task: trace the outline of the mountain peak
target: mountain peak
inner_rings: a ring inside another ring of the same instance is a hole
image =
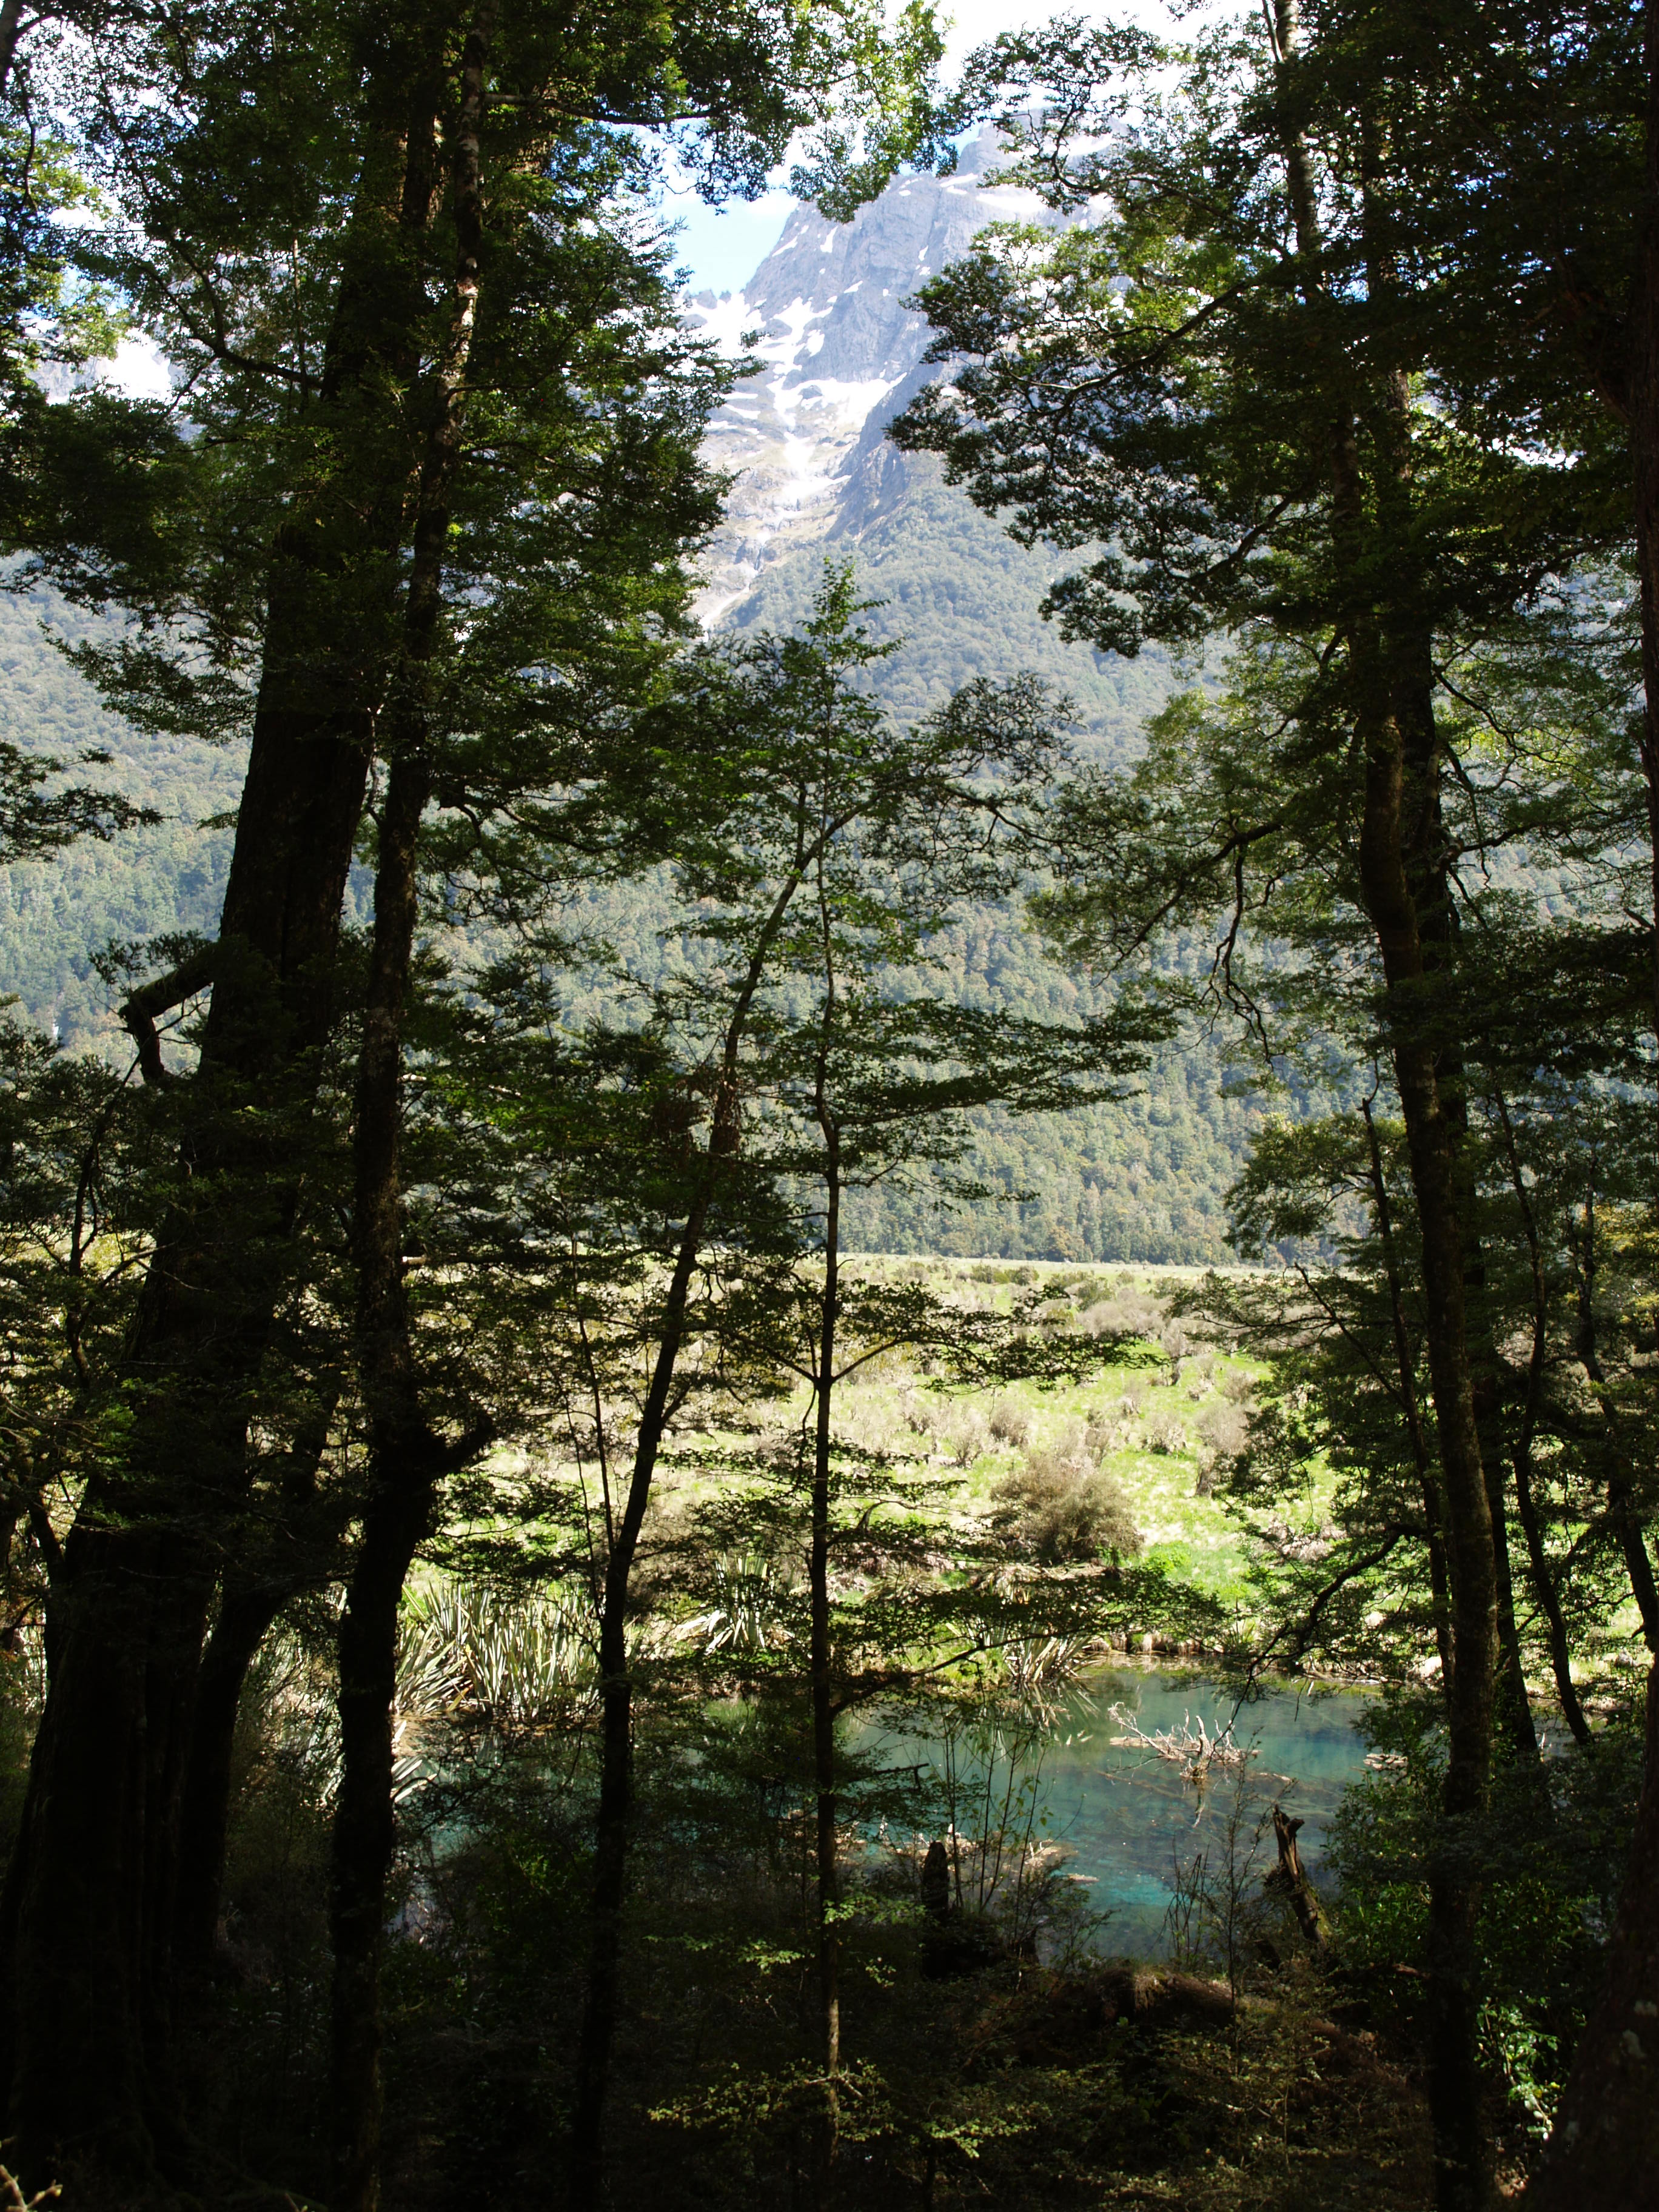
[[[710,459],[736,477],[724,524],[708,557],[702,614],[711,625],[739,606],[769,563],[814,540],[857,535],[901,493],[908,465],[885,441],[881,428],[922,384],[928,325],[907,302],[921,284],[961,255],[987,223],[1039,216],[1036,195],[978,181],[996,153],[994,134],[988,131],[963,155],[953,175],[903,175],[844,225],[800,206],[741,293],[718,297],[708,291],[688,302],[687,322],[735,351],[744,332],[758,329],[759,372],[742,382],[710,422]]]

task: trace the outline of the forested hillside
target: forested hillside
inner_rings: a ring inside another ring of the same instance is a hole
[[[126,730],[45,639],[33,601],[0,599],[6,684],[0,735],[64,757],[105,746],[116,762],[96,774],[167,817],[160,826],[125,830],[106,844],[84,840],[63,858],[0,867],[0,991],[17,996],[21,1012],[70,1049],[121,1056],[131,1044],[112,1013],[121,991],[106,984],[93,963],[112,942],[135,946],[175,931],[210,934],[218,922],[240,763],[188,739],[157,739]],[[1225,1257],[1224,1199],[1261,1109],[1224,1095],[1219,1049],[1200,1036],[1160,1057],[1132,1102],[1014,1123],[988,1113],[973,1156],[984,1180],[1020,1197],[942,1212],[928,1194],[862,1196],[849,1207],[848,1241],[864,1249],[1188,1263]],[[906,638],[903,653],[879,667],[877,687],[904,712],[921,712],[968,678],[1037,665],[1073,687],[1087,717],[1081,747],[1116,752],[1133,743],[1140,712],[1157,702],[1163,675],[1156,661],[1101,671],[1091,655],[1065,648],[1036,614],[1042,570],[955,495],[933,488],[914,495],[858,550],[860,586],[890,601],[869,618],[874,635]],[[950,933],[933,948],[964,1003],[1062,1018],[1088,1005],[1086,989],[1047,959],[1012,913],[988,906],[976,923]],[[595,895],[572,918],[626,951],[629,969],[648,982],[659,978],[661,901],[644,890]],[[822,572],[815,551],[769,573],[744,624],[789,626]],[[572,994],[573,1017],[592,1013],[606,995],[597,981]],[[89,627],[74,611],[52,606],[53,623],[71,639]]]
[[[823,280],[825,238],[834,240],[837,284],[877,288],[883,304],[823,345],[804,349],[799,313],[781,324],[787,344],[774,378],[818,396],[832,367],[854,395],[810,498],[790,490],[786,527],[775,531],[779,493],[753,432],[750,384],[740,385],[710,438],[718,461],[743,469],[734,508],[708,561],[726,580],[718,624],[739,635],[790,629],[808,611],[827,559],[852,561],[872,637],[902,648],[869,673],[874,692],[902,716],[922,715],[969,681],[1036,672],[1074,703],[1077,757],[1103,762],[1130,757],[1170,683],[1166,655],[1154,647],[1133,661],[1065,642],[1039,608],[1055,569],[1053,556],[1021,549],[959,492],[944,487],[936,461],[900,455],[884,438],[884,424],[920,384],[925,323],[905,307],[899,278],[925,275],[914,246],[919,225],[936,268],[1012,195],[975,196],[980,149],[955,180],[907,177],[842,228],[804,211],[762,268],[749,299],[720,310],[726,325],[757,320]],[[126,728],[41,633],[41,612],[70,641],[95,629],[94,619],[60,601],[0,599],[0,641],[5,678],[0,736],[67,757],[90,745],[114,750],[109,781],[167,818],[104,843],[84,841],[59,860],[0,868],[0,989],[70,1049],[120,1055],[131,1048],[111,1011],[118,999],[93,965],[106,946],[216,928],[241,761],[188,739],[154,738]],[[1010,1195],[941,1210],[929,1191],[859,1193],[849,1202],[846,1234],[853,1246],[874,1250],[1190,1263],[1226,1257],[1224,1197],[1264,1109],[1249,1094],[1228,1095],[1218,1041],[1197,1033],[1158,1056],[1128,1102],[1013,1121],[994,1109],[976,1115],[974,1162],[982,1182]],[[1012,909],[990,906],[933,948],[964,1004],[1060,1018],[1093,1004],[1086,986],[1044,957]],[[629,972],[649,985],[659,980],[661,905],[648,886],[594,896],[573,918],[625,949]],[[741,597],[732,597],[733,541],[758,547]],[[591,1015],[605,998],[597,980],[572,995],[573,1018]],[[1206,963],[1213,947],[1194,942],[1185,957]]]
[[[110,767],[86,772],[88,781],[107,783],[164,816],[160,825],[128,830],[106,843],[84,839],[60,858],[0,867],[0,993],[15,995],[27,1018],[75,1051],[115,1051],[111,993],[91,963],[112,940],[131,943],[181,930],[210,933],[216,927],[231,840],[223,818],[240,791],[241,763],[191,741],[140,736],[104,709],[96,692],[50,644],[40,626],[46,612],[57,634],[70,641],[97,632],[101,626],[59,600],[0,596],[0,736],[71,763],[85,750],[106,750],[115,756]]]

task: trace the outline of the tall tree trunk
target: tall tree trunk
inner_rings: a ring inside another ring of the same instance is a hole
[[[332,1830],[331,1924],[333,1948],[331,2066],[331,2212],[374,2212],[380,2203],[382,2094],[380,1975],[386,1891],[394,1844],[392,1714],[399,1612],[405,1579],[428,1522],[447,1455],[423,1416],[404,1285],[400,1144],[403,1039],[418,909],[420,824],[433,781],[426,686],[440,629],[444,554],[462,445],[468,363],[477,316],[483,235],[481,140],[496,0],[480,0],[462,51],[459,106],[450,141],[457,255],[448,334],[434,380],[415,528],[403,658],[388,719],[389,775],[379,824],[374,936],[356,1096],[354,1243],[358,1274],[356,1330],[359,1368],[368,1419],[368,1497],[338,1638],[341,1779]]]
[[[1487,1803],[1496,1682],[1497,1581],[1488,1492],[1480,1453],[1465,1327],[1462,1225],[1458,1215],[1453,1142],[1429,1048],[1413,1038],[1408,1012],[1392,1041],[1392,1060],[1404,1115],[1422,1236],[1429,1364],[1447,1506],[1455,1668],[1448,1705],[1449,1753],[1440,1828],[1429,1871],[1430,2099],[1436,2143],[1437,2202],[1442,2212],[1482,2212],[1490,2191],[1489,2152],[1481,2120],[1474,1938],[1480,1893],[1481,1826]],[[1423,966],[1401,849],[1401,746],[1390,716],[1368,727],[1361,865],[1366,907],[1378,937],[1391,996],[1422,978]]]
[[[1409,505],[1408,388],[1403,374],[1383,375],[1368,419],[1382,457],[1374,483],[1364,476],[1352,386],[1355,373],[1340,345],[1323,280],[1317,193],[1306,143],[1292,126],[1282,140],[1310,340],[1327,352],[1331,411],[1324,433],[1335,570],[1352,602],[1341,617],[1363,771],[1358,861],[1360,900],[1375,933],[1384,975],[1389,1054],[1402,1112],[1421,1236],[1428,1361],[1444,1500],[1453,1667],[1448,1707],[1449,1754],[1438,1840],[1429,1869],[1430,2087],[1438,2212],[1483,2212],[1490,2195],[1490,2155],[1481,2120],[1478,2061],[1475,1929],[1480,1900],[1480,1833],[1489,1790],[1497,1657],[1497,1579],[1491,1506],[1476,1419],[1465,1300],[1465,1224],[1459,1212],[1455,1117],[1442,1091],[1435,1047],[1423,1035],[1422,988],[1430,971],[1414,886],[1431,890],[1445,862],[1436,843],[1434,720],[1419,698],[1421,622],[1410,605],[1410,533],[1386,550],[1376,534]],[[1288,64],[1297,45],[1296,0],[1275,0],[1272,28],[1278,60]],[[1367,223],[1368,287],[1375,295],[1392,283],[1389,240]],[[1395,614],[1401,635],[1391,641],[1376,599],[1382,578],[1406,587]]]
[[[1430,2087],[1438,2212],[1483,2212],[1492,2191],[1490,2151],[1481,2115],[1475,1937],[1492,1755],[1498,1658],[1498,1582],[1491,1501],[1476,1415],[1466,1299],[1467,1227],[1460,1205],[1462,1098],[1448,1101],[1422,996],[1431,974],[1414,889],[1436,881],[1437,812],[1425,787],[1437,774],[1432,719],[1416,696],[1415,625],[1407,618],[1403,682],[1375,609],[1362,600],[1346,623],[1357,726],[1364,765],[1358,859],[1360,900],[1375,932],[1383,973],[1389,1054],[1402,1113],[1421,1240],[1427,1353],[1446,1514],[1454,1668],[1447,1707],[1449,1748],[1440,1822],[1429,1869]],[[1352,417],[1339,422],[1332,443],[1334,534],[1339,567],[1352,578],[1363,575],[1366,501]],[[1379,441],[1405,438],[1406,380],[1397,376],[1383,396]],[[1401,459],[1381,468],[1382,507],[1403,496],[1406,469]]]
[[[10,1973],[10,2113],[27,2172],[44,2172],[58,2153],[110,2160],[119,2172],[147,2168],[150,2128],[166,2124],[169,1948],[181,1800],[202,1644],[224,1541],[241,1504],[246,1479],[247,1416],[271,1319],[291,1266],[289,1170],[298,1119],[314,1079],[307,1071],[325,1000],[326,978],[363,782],[363,757],[339,740],[313,740],[323,753],[332,820],[313,826],[277,957],[225,963],[197,1083],[222,1095],[263,1082],[271,1115],[244,1118],[240,1140],[194,1146],[189,1190],[204,1194],[199,1213],[177,1212],[161,1236],[130,1352],[132,1414],[122,1465],[106,1467],[89,1486],[68,1540],[55,1607],[53,1676],[35,1746],[20,1842],[20,1913]],[[241,1040],[276,1018],[267,977],[294,1005],[282,1064],[250,1066],[248,1054],[209,1056],[240,1012],[250,1015]]]
[[[1494,1709],[1514,1754],[1541,1784],[1540,1754],[1522,1662],[1508,1542],[1498,1359],[1492,1331],[1469,1137],[1468,1071],[1446,1010],[1455,1003],[1460,932],[1443,809],[1443,747],[1435,711],[1435,641],[1413,593],[1412,438],[1408,378],[1400,369],[1382,380],[1367,424],[1376,452],[1375,489],[1382,544],[1372,548],[1399,581],[1399,601],[1381,609],[1379,635],[1362,650],[1378,656],[1365,682],[1376,683],[1400,750],[1399,788],[1392,830],[1401,880],[1380,910],[1398,898],[1393,965],[1382,946],[1388,987],[1411,1009],[1403,1018],[1434,1041],[1425,1065],[1432,1084],[1438,1126],[1434,1142],[1450,1168],[1452,1214],[1462,1240],[1456,1362],[1466,1371],[1486,1501],[1485,1539],[1491,1547],[1498,1655]],[[1379,301],[1398,288],[1393,257],[1366,189],[1367,284]],[[1377,150],[1368,129],[1364,139],[1367,172]],[[1409,951],[1398,933],[1403,927],[1413,943]],[[1358,492],[1357,474],[1343,503]]]
[[[294,1176],[331,1013],[331,982],[341,905],[366,786],[368,720],[351,693],[357,646],[320,669],[314,658],[328,585],[315,548],[291,525],[275,548],[260,690],[198,1073],[179,1091],[185,1173],[150,1268],[127,1355],[132,1415],[121,1449],[90,1481],[65,1549],[54,1607],[52,1672],[8,1890],[16,1909],[0,1972],[0,2057],[23,2172],[42,2179],[69,2157],[141,2179],[162,2159],[181,2167],[167,2059],[173,1909],[185,1782],[203,1643],[216,1579],[247,1481],[246,1421],[274,1313],[293,1262]],[[403,270],[428,213],[417,185],[423,137],[416,125],[383,142],[404,178],[403,223],[366,212],[372,292]],[[396,505],[374,526],[397,541]],[[406,234],[398,252],[386,252],[386,228]],[[343,309],[335,333],[337,351],[351,334]]]
[[[1646,2212],[1659,2169],[1659,2100],[1653,2086],[1659,2060],[1659,1643],[1654,1622],[1644,1617],[1652,1658],[1647,1687],[1644,1774],[1626,1885],[1604,1983],[1581,2038],[1542,2161],[1525,2195],[1528,2212],[1571,2212],[1591,2203],[1601,2212]],[[1631,443],[1639,581],[1644,710],[1638,733],[1650,837],[1653,1024],[1659,1042],[1659,0],[1644,0],[1643,27],[1647,96],[1645,214],[1633,287],[1626,414]],[[1625,1547],[1633,1584],[1653,1589],[1651,1565],[1638,1528]],[[1655,1154],[1659,1157],[1659,1097],[1656,1097]]]
[[[827,1166],[825,1275],[822,1303],[809,1562],[812,1755],[815,1796],[817,1942],[820,2038],[825,2103],[816,2176],[816,2201],[821,2208],[829,2203],[838,2145],[841,2051],[839,1980],[841,1942],[837,1917],[840,1895],[836,1826],[838,1807],[835,1701],[829,1602],[831,1440],[830,1427],[838,1291],[839,1162],[837,1140],[831,1136]]]
[[[422,1416],[403,1279],[399,1167],[402,1026],[417,908],[417,836],[429,781],[425,762],[404,757],[393,763],[381,816],[371,983],[357,1085],[356,1201],[359,1361],[369,1424],[368,1498],[337,1639],[341,1774],[331,1833],[331,1930],[333,1956],[331,2058],[331,2212],[374,2212],[380,2197],[382,2038],[380,1977],[386,1890],[394,1844],[392,1713],[399,1607],[407,1572],[427,1527],[441,1462],[439,1446]]]
[[[1476,1939],[1496,1706],[1499,1584],[1490,1475],[1484,1463],[1477,1413],[1468,1299],[1474,1224],[1468,1213],[1467,1109],[1461,1064],[1436,1036],[1437,1000],[1449,986],[1455,939],[1440,799],[1441,750],[1434,712],[1432,639],[1415,590],[1409,380],[1403,364],[1370,377],[1364,426],[1376,458],[1366,485],[1353,410],[1340,422],[1331,445],[1334,553],[1353,605],[1346,621],[1363,777],[1358,852],[1359,898],[1375,932],[1385,983],[1384,1021],[1405,1128],[1421,1241],[1427,1353],[1446,1513],[1454,1654],[1446,1777],[1428,1872],[1429,2078],[1438,2212],[1483,2212],[1492,2192],[1491,2149],[1482,2120]],[[1398,288],[1393,245],[1370,179],[1379,151],[1370,118],[1362,122],[1362,208],[1368,292],[1379,302]]]

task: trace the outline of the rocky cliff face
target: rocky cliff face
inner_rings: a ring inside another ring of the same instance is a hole
[[[994,153],[988,136],[964,155],[954,176],[901,178],[845,226],[800,208],[742,293],[719,297],[708,291],[690,301],[688,320],[736,352],[745,332],[760,331],[753,348],[764,367],[740,385],[710,426],[710,457],[737,476],[726,526],[711,554],[703,614],[711,623],[734,612],[770,564],[815,541],[854,537],[893,510],[910,484],[914,467],[885,441],[881,430],[932,372],[921,364],[929,331],[924,319],[904,304],[919,285],[962,254],[986,223],[1039,216],[1034,195],[981,183]]]

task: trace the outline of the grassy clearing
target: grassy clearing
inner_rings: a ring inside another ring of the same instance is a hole
[[[1171,1321],[1174,1296],[1206,1271],[1030,1262],[917,1260],[865,1255],[845,1262],[848,1274],[866,1279],[926,1281],[942,1302],[968,1310],[1012,1310],[1016,1302],[1044,1290],[1043,1325],[1102,1339],[1103,1365],[1082,1385],[1053,1388],[1024,1382],[988,1389],[942,1388],[927,1363],[891,1353],[847,1381],[838,1392],[835,1424],[844,1442],[903,1456],[937,1474],[940,1517],[991,1513],[1000,1486],[1042,1454],[1104,1471],[1120,1486],[1148,1559],[1224,1602],[1244,1598],[1246,1552],[1238,1525],[1211,1489],[1231,1455],[1243,1447],[1247,1409],[1265,1370],[1190,1322]],[[756,1414],[778,1429],[795,1426],[808,1411],[804,1390]],[[708,1478],[666,1474],[664,1500],[696,1495]],[[1126,1327],[1133,1334],[1115,1346],[1111,1340]]]

